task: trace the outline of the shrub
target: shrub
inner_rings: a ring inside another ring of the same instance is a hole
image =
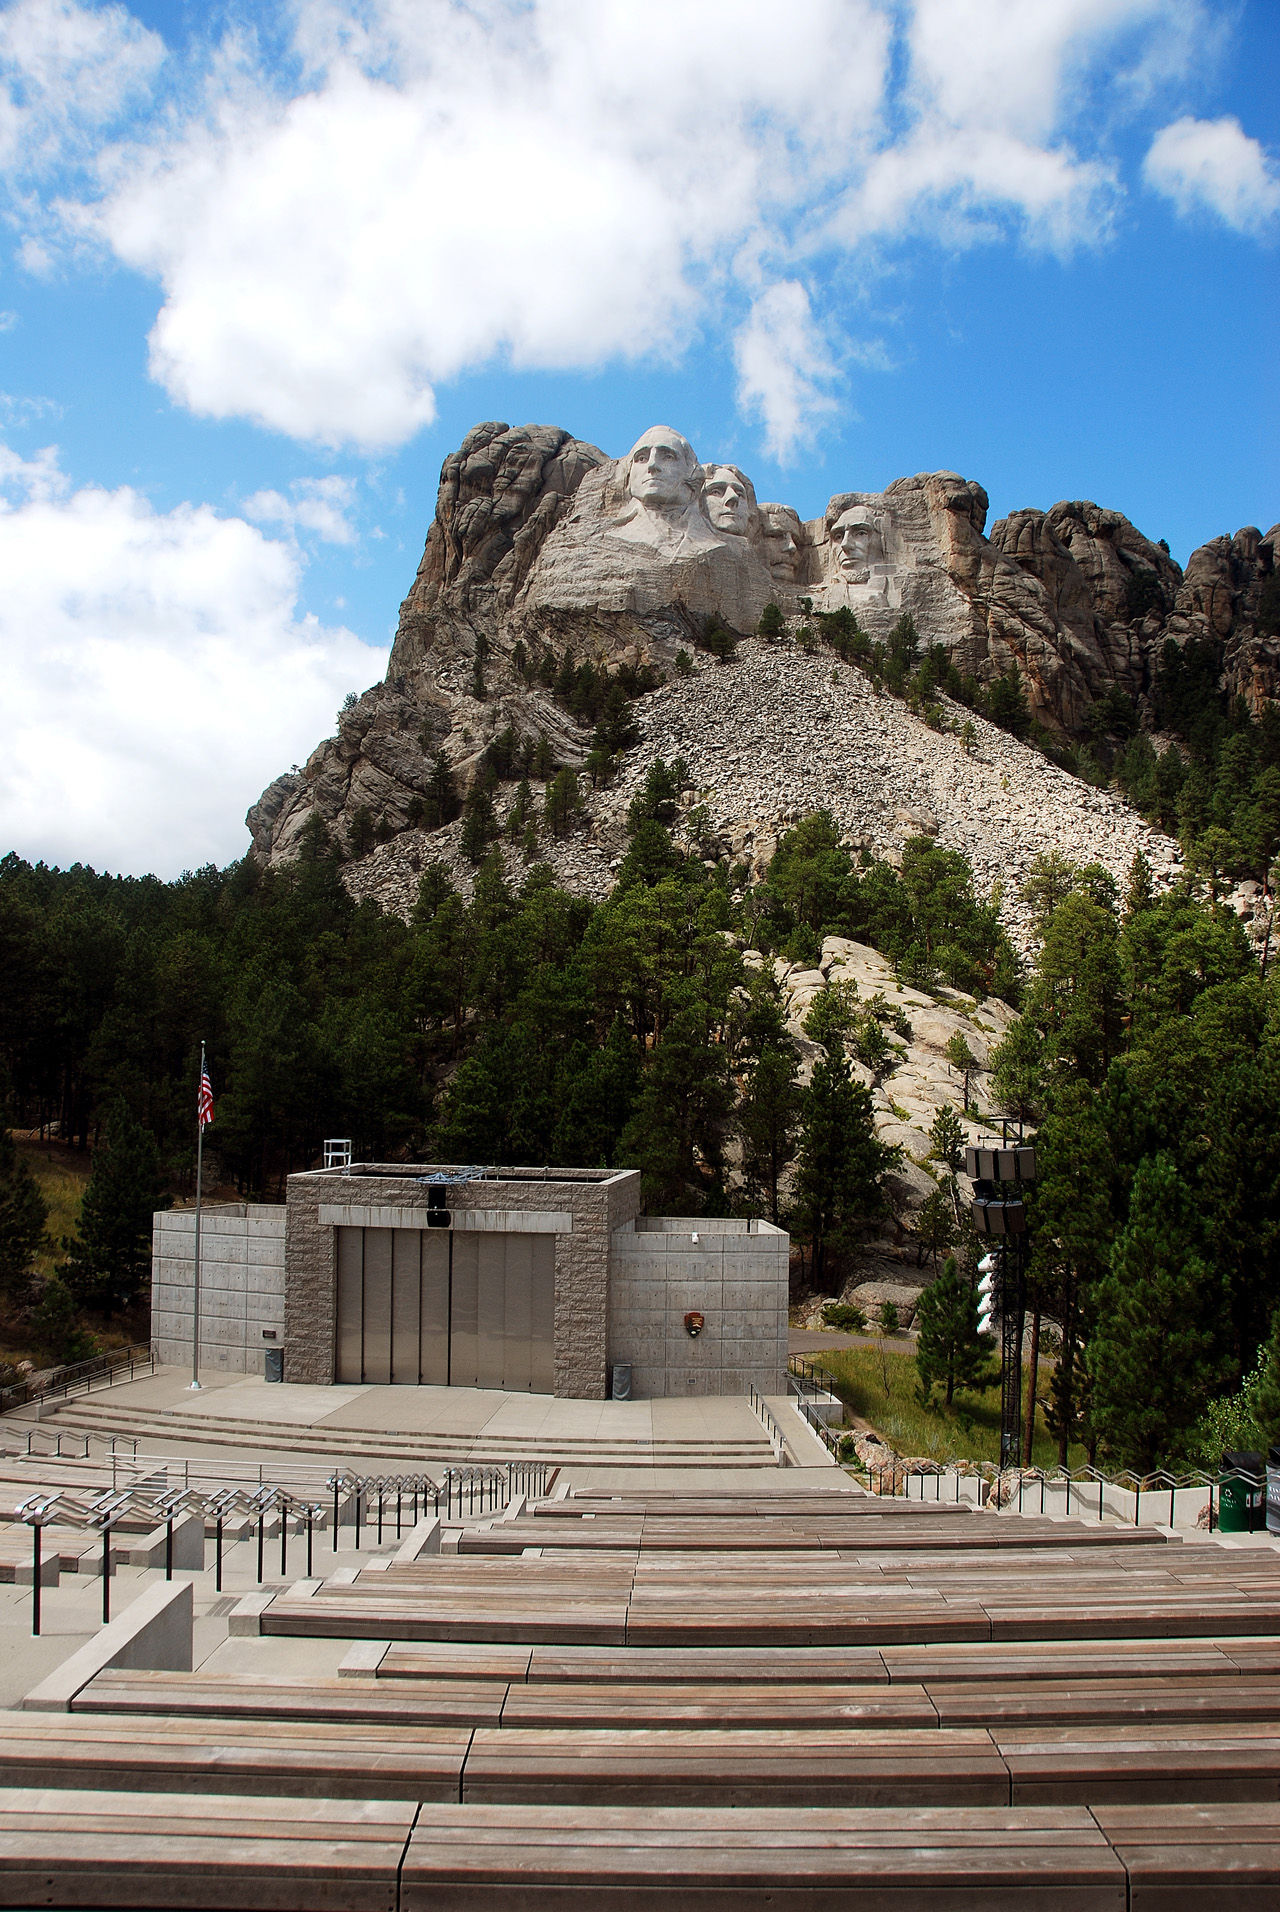
[[[825,1305],[822,1310],[822,1318],[825,1324],[833,1328],[859,1333],[865,1332],[867,1328],[867,1316],[864,1310],[856,1304],[833,1302]]]

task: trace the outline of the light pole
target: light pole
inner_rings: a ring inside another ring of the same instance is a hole
[[[994,1244],[981,1263],[979,1332],[993,1332],[993,1315],[999,1314],[1001,1326],[1001,1470],[1021,1464],[1022,1339],[1025,1309],[1026,1211],[1020,1188],[1036,1180],[1036,1149],[1023,1143],[1021,1134],[1012,1142],[1008,1123],[1002,1123],[1003,1139],[1001,1147],[967,1147],[964,1167],[975,1188],[971,1208],[977,1233]]]

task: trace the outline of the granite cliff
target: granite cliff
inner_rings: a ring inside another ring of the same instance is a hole
[[[926,644],[943,644],[959,670],[986,685],[1018,665],[1034,715],[1049,732],[1080,736],[1093,702],[1117,685],[1149,720],[1149,691],[1165,641],[1207,640],[1217,649],[1224,686],[1257,707],[1280,692],[1279,526],[1217,538],[1195,551],[1185,571],[1119,513],[1082,501],[1020,511],[986,528],[988,499],[980,484],[947,471],[901,478],[880,493],[840,492],[807,524],[785,505],[758,501],[749,477],[734,465],[701,462],[679,432],[655,426],[620,460],[556,428],[480,424],[443,464],[434,522],[401,618],[386,679],[358,700],[300,770],[277,778],[247,815],[256,859],[290,861],[313,815],[350,847],[354,818],[374,819],[382,845],[347,864],[350,886],[405,909],[424,859],[456,860],[457,824],[423,830],[441,754],[465,790],[490,742],[505,731],[547,739],[546,759],[580,768],[591,738],[534,666],[552,656],[666,685],[633,705],[640,736],[612,786],[588,793],[581,831],[548,851],[568,883],[601,894],[621,852],[626,796],[656,751],[683,753],[724,848],[762,865],[777,831],[807,807],[831,807],[852,837],[881,853],[923,829],[971,855],[981,879],[1010,878],[1045,847],[1122,871],[1138,844],[1167,871],[1178,853],[1110,796],[1090,789],[979,719],[966,749],[823,651],[812,657],[795,641],[812,612],[850,610],[868,637],[883,641],[906,611]],[[708,662],[692,676],[679,676],[676,661],[718,629],[748,637],[770,602],[781,607],[787,631],[771,645],[749,637],[730,671]]]

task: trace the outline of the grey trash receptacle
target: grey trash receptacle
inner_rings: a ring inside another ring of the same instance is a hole
[[[279,1383],[283,1381],[283,1349],[278,1347],[264,1349],[265,1379],[268,1383]]]
[[[1266,1528],[1268,1532],[1280,1533],[1280,1446],[1271,1446],[1268,1453],[1266,1497]]]
[[[631,1399],[632,1371],[631,1364],[614,1364],[612,1368],[612,1380],[611,1391],[613,1400],[627,1400]]]

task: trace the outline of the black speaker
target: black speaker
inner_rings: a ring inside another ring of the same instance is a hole
[[[452,1223],[451,1211],[444,1208],[427,1210],[427,1228],[450,1228]]]

